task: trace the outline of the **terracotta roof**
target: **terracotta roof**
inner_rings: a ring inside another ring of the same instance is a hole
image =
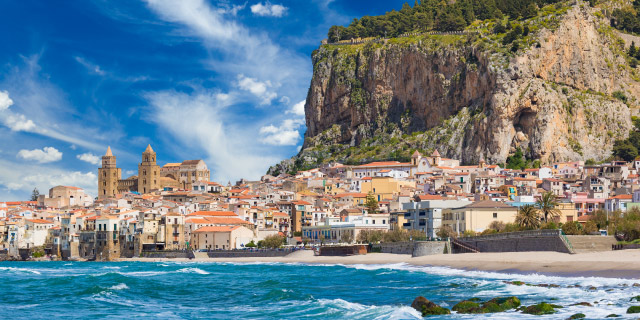
[[[187,215],[187,217],[237,217],[237,216],[234,212],[230,211],[197,211]]]
[[[53,224],[53,222],[51,221],[40,219],[26,219],[29,221],[33,223],[40,224]]]
[[[411,164],[409,163],[403,163],[396,161],[387,161],[383,162],[373,162],[366,164],[358,166],[355,167],[376,167],[395,166],[407,166]]]
[[[419,201],[434,200],[443,200],[445,199],[441,196],[435,195],[420,195],[417,197],[421,200]]]
[[[515,210],[516,210],[516,208],[499,201],[483,200],[485,201],[476,201],[464,207],[467,208],[511,208]]]
[[[194,231],[194,233],[215,232],[230,232],[239,228],[241,227],[239,226],[205,226],[207,227],[202,227]]]

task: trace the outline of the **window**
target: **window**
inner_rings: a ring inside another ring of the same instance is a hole
[[[497,218],[498,213],[497,215],[497,213],[493,213],[493,217],[494,219]]]

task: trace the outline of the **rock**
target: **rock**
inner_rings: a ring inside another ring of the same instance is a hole
[[[592,307],[593,305],[591,303],[587,302],[581,302],[573,304],[570,306],[585,306]]]
[[[634,79],[624,55],[618,52],[607,32],[600,32],[601,20],[593,16],[594,10],[584,10],[580,1],[575,3],[552,29],[541,27],[530,43],[543,42],[542,47],[532,46],[507,57],[490,46],[479,46],[468,39],[446,43],[431,37],[403,45],[394,43],[351,46],[323,45],[312,54],[313,75],[305,104],[306,130],[303,147],[296,159],[312,158],[338,161],[363,160],[360,150],[348,151],[349,147],[372,147],[371,141],[382,143],[390,137],[429,132],[415,140],[401,139],[409,149],[433,150],[437,148],[443,157],[458,159],[465,163],[476,163],[482,157],[489,163],[503,163],[516,145],[526,152],[526,156],[546,163],[586,159],[603,160],[610,156],[614,140],[626,138],[632,126],[630,108],[620,100],[611,98],[612,92],[621,91],[632,97],[640,96],[640,85]],[[398,148],[393,144],[377,157],[383,158]]]
[[[590,291],[595,291],[598,289],[596,287],[592,286],[587,289]]]
[[[640,302],[640,295],[633,297],[629,300],[632,301],[636,301]]]
[[[453,306],[451,310],[460,313],[481,313],[483,312],[478,312],[480,309],[480,304],[476,302],[475,302],[467,300],[460,302]]]
[[[521,281],[504,281],[504,283],[513,285],[520,286],[525,285],[525,283]]]
[[[490,313],[503,312],[512,309],[517,309],[520,305],[520,300],[516,297],[510,297],[506,298],[494,298],[485,302],[481,303],[475,302],[476,301],[467,300],[460,302],[453,307],[451,311],[455,311],[459,313],[470,314]]]
[[[640,313],[640,306],[632,306],[627,309],[627,314],[631,314]]]
[[[562,308],[562,307],[558,305],[550,304],[543,302],[542,302],[535,305],[532,305],[525,308],[522,312],[528,314],[536,315],[540,315],[553,314],[557,312],[556,308]]]
[[[615,318],[620,317],[620,315],[614,314],[610,314],[605,317],[607,318]]]
[[[575,314],[568,318],[568,320],[581,319],[586,318],[586,315],[582,313],[579,313]]]
[[[423,317],[431,315],[439,315],[450,314],[450,309],[443,308],[425,298],[425,297],[420,296],[415,298],[411,305],[411,307],[422,313]]]
[[[640,287],[640,283],[635,283],[631,286],[636,287]]]

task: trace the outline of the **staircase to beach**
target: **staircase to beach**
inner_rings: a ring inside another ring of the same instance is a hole
[[[193,251],[194,257],[196,259],[208,259],[209,257],[207,253],[208,252],[203,252]]]
[[[612,245],[617,244],[615,237],[611,236],[577,236],[567,235],[567,237],[572,246],[575,253],[599,252],[604,251],[612,251]]]

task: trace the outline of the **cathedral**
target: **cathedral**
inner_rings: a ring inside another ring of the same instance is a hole
[[[129,192],[135,192],[141,194],[149,193],[160,190],[190,190],[193,183],[200,181],[210,181],[210,173],[206,165],[203,160],[187,160],[180,163],[170,163],[161,168],[156,162],[156,154],[149,144],[142,154],[141,162],[138,166],[138,174],[125,179],[121,179],[121,169],[116,166],[116,158],[113,154],[109,146],[106,153],[102,158],[102,167],[98,168],[98,183],[99,199],[113,197],[119,194]]]

